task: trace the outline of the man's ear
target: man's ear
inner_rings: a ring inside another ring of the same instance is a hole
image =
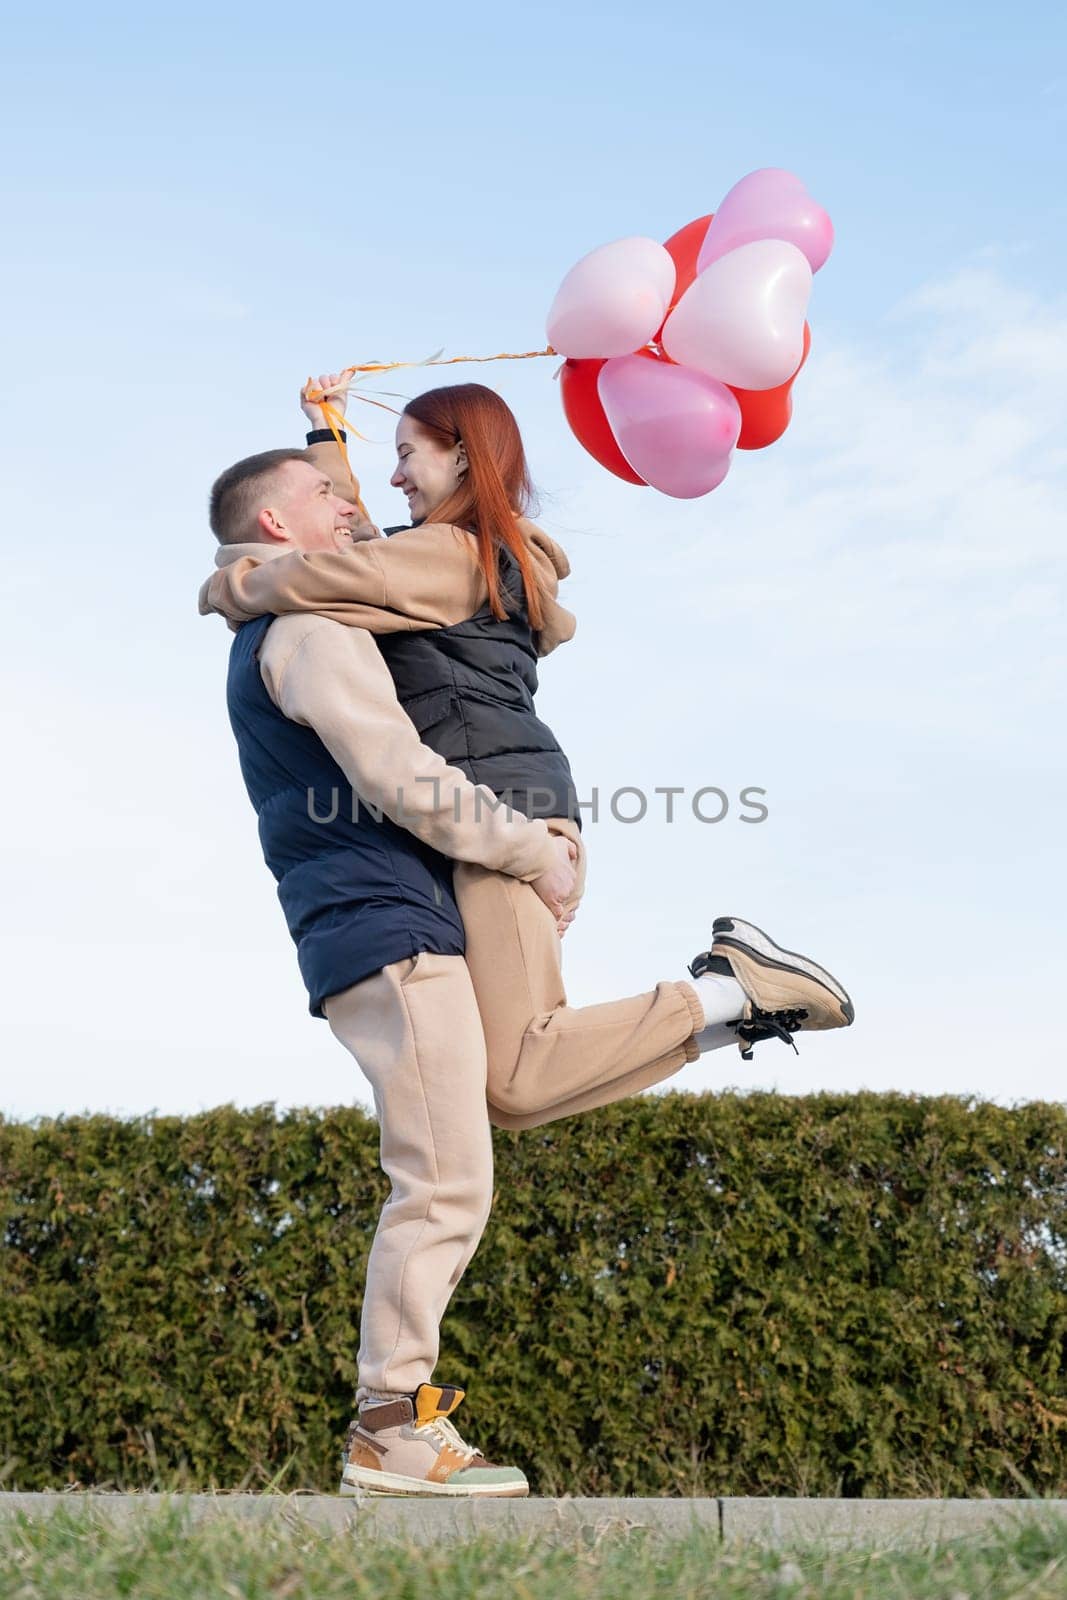
[[[272,507],[263,507],[257,515],[256,523],[258,532],[262,539],[266,541],[272,541],[287,538],[285,526]]]

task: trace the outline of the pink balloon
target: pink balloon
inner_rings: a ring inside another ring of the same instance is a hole
[[[811,197],[800,179],[783,169],[767,168],[757,170],[740,180],[727,194],[709,225],[698,259],[698,273],[730,251],[757,240],[774,239],[790,242],[805,254],[813,274],[820,269],[832,250],[834,235],[830,217]]]
[[[778,387],[795,374],[803,355],[804,322],[812,285],[812,273],[806,258],[796,246],[780,240],[757,240],[730,251],[698,275],[667,320],[661,338],[662,347],[673,361],[689,366],[730,386],[753,391]]]
[[[569,358],[605,358],[629,353],[650,341],[662,323],[674,291],[676,274],[673,260],[663,245],[653,239],[637,236],[614,241],[587,254],[568,272],[555,297],[547,321],[548,342],[556,352]]]
[[[686,499],[702,496],[717,487],[726,476],[742,424],[739,404],[727,387],[699,372],[633,354],[608,360],[597,377],[599,397],[620,449],[633,470],[654,488],[673,497]]]

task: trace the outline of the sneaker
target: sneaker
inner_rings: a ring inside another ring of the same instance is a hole
[[[733,917],[715,918],[711,950],[698,955],[688,968],[694,978],[711,971],[734,976],[747,997],[742,1019],[726,1024],[737,1032],[742,1060],[751,1060],[753,1044],[775,1036],[797,1049],[791,1034],[801,1030],[823,1030],[851,1025],[855,1009],[845,989],[829,972],[805,956],[779,948],[769,936],[754,925]]]
[[[400,1395],[390,1400],[366,1400],[361,1404],[358,1419],[349,1423],[342,1460],[341,1496],[353,1496],[362,1492],[387,1495],[528,1497],[530,1488],[521,1469],[493,1464],[478,1450],[466,1443],[448,1418],[465,1397],[464,1389],[423,1383],[410,1395]]]

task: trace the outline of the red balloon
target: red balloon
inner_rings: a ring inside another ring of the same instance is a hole
[[[794,374],[783,384],[770,390],[754,391],[730,387],[740,406],[742,415],[742,426],[737,448],[749,450],[765,448],[783,435],[792,417],[792,385],[808,357],[811,345],[810,327],[805,321],[803,352],[801,360]]]
[[[605,362],[603,358],[567,359],[559,375],[563,406],[568,423],[579,442],[599,463],[617,476],[633,484],[645,486],[645,481],[634,472],[620,450],[600,402],[597,386],[598,375]]]
[[[674,261],[676,269],[676,285],[670,305],[664,319],[664,323],[696,276],[697,259],[713,213],[695,220],[679,230],[665,243],[665,247]],[[660,341],[663,323],[655,335],[656,343]]]

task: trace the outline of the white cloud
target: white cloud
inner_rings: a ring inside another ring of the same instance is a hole
[[[870,693],[869,672],[890,691],[908,653],[913,674],[937,673],[936,695],[957,684],[957,715],[1017,714],[1027,704],[1046,706],[1050,685],[1047,661],[1060,653],[1067,461],[1060,440],[1060,420],[1067,411],[1067,361],[1048,361],[1048,349],[1067,348],[1067,324],[1057,308],[1002,286],[993,274],[968,272],[911,296],[888,321],[897,330],[890,343],[821,352],[798,384],[793,430],[776,450],[740,455],[716,498],[682,514],[686,531],[659,554],[659,574],[676,585],[679,607],[691,624],[708,615],[751,618],[752,644],[745,670],[759,676],[759,647],[772,634],[796,665],[822,660],[856,673],[862,697]],[[980,708],[971,693],[977,672],[987,697]],[[1001,669],[986,681],[991,651],[1000,657]],[[906,715],[922,715],[904,695]]]

